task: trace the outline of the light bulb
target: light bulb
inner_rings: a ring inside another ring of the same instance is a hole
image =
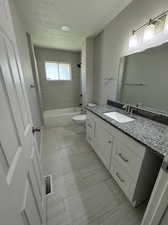
[[[130,38],[129,43],[129,48],[133,48],[137,46],[138,43],[137,36],[133,31],[133,33]]]
[[[168,33],[168,15],[166,15],[164,29],[164,33]]]
[[[69,32],[70,31],[70,27],[68,26],[62,26],[61,29],[65,32]]]
[[[144,39],[144,41],[148,41],[152,39],[154,37],[155,29],[155,25],[154,24],[150,24],[145,28],[144,35],[143,41]]]

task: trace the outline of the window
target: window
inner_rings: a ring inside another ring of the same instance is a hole
[[[67,63],[50,62],[45,62],[46,79],[50,81],[65,80],[71,80],[71,65]]]

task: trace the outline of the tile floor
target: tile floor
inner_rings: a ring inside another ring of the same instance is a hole
[[[84,130],[76,126],[67,127],[49,128],[44,130],[44,138],[42,160],[43,158],[43,166],[45,175],[52,174],[53,189],[53,193],[47,196],[47,225],[139,225],[144,212],[144,205],[134,210],[118,186],[108,172],[104,167],[95,153],[86,141]]]

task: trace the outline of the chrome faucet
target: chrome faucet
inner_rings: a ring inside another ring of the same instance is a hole
[[[142,103],[138,103],[138,104],[135,105],[137,106],[132,106],[129,104],[125,104],[121,107],[129,114],[131,115],[129,116],[132,116],[134,111],[134,110],[138,110],[140,106],[141,107],[143,104]]]
[[[131,109],[131,105],[129,104],[124,104],[122,108],[128,113],[130,113]]]
[[[137,103],[136,106],[138,108],[143,106],[143,103]]]
[[[133,112],[135,109],[131,107],[130,114],[132,117],[133,113]]]

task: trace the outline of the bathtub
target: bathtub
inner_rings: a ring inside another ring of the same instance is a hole
[[[44,111],[43,115],[44,121],[44,123],[46,127],[50,127],[65,126],[73,124],[73,122],[72,120],[73,116],[78,115],[81,113],[81,108],[79,107],[74,107],[72,108],[56,109]]]

